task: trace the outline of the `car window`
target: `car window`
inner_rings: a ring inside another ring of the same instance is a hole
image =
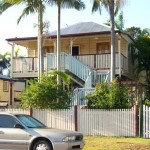
[[[30,116],[26,115],[15,115],[26,127],[33,128],[40,128],[47,127],[45,125],[36,119]]]
[[[0,115],[0,128],[14,128],[17,122],[15,118],[12,117],[14,116],[4,115]]]

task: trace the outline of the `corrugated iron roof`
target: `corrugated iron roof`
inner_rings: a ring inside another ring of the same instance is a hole
[[[61,35],[66,35],[79,34],[92,33],[96,32],[94,33],[102,32],[106,32],[111,31],[110,27],[109,27],[105,25],[98,24],[93,22],[80,22],[82,23],[78,23],[67,27],[66,28],[62,28],[61,31]],[[57,34],[57,31],[53,31],[55,32],[51,32],[50,35],[52,36]]]
[[[10,77],[8,77],[4,75],[0,74],[0,79],[10,80]]]
[[[62,28],[60,31],[61,33],[61,37],[66,37],[85,36],[97,34],[109,34],[111,30],[112,29],[108,26],[100,24],[93,22],[81,22],[67,27],[66,28]],[[26,37],[22,38],[13,38],[5,39],[8,41],[18,41],[33,40],[37,40],[37,37]],[[56,38],[57,34],[57,29],[56,31],[50,32],[50,36],[48,37],[55,38]],[[116,31],[119,32],[118,28]]]

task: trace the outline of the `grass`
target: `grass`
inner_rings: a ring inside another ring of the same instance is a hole
[[[85,136],[84,139],[85,141],[85,145],[83,150],[150,150],[150,139],[137,138],[133,138],[117,137],[109,137],[93,136]]]

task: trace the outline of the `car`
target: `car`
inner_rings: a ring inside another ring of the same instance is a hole
[[[85,142],[84,144],[83,134],[81,133],[72,131],[50,128],[46,126],[42,123],[33,117],[29,116],[31,115],[21,114],[1,113],[0,114],[0,150],[81,150],[84,146]]]

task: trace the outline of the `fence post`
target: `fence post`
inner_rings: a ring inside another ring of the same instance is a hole
[[[76,104],[74,107],[74,114],[75,126],[75,131],[78,131],[78,108]]]
[[[138,104],[134,105],[135,117],[135,136],[139,136],[139,114],[138,105],[136,105]]]
[[[31,107],[29,111],[30,111],[30,116],[33,116],[33,109]]]
[[[143,137],[143,106],[142,101],[141,99],[140,106],[139,119],[139,132],[140,130],[139,136],[142,137]]]

